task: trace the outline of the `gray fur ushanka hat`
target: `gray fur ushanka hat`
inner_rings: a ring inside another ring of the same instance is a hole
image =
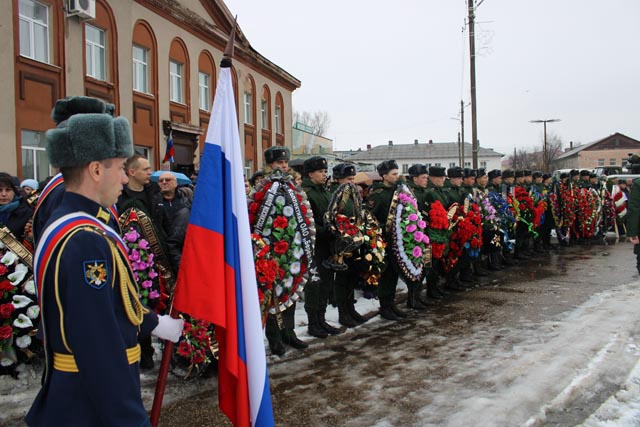
[[[47,152],[51,165],[58,168],[80,166],[90,162],[114,158],[129,158],[133,153],[132,139],[128,120],[123,117],[113,118],[114,107],[96,98],[82,97],[71,97],[57,101],[52,112],[52,118],[58,123],[57,127],[46,132]]]

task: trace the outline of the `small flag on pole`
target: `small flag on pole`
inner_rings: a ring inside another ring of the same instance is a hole
[[[174,308],[198,319],[210,321],[216,326],[215,336],[219,343],[219,406],[235,426],[274,426],[254,263],[252,249],[246,197],[244,191],[243,162],[237,121],[231,71],[231,61],[234,34],[232,34],[223,59],[199,174],[198,183],[184,245],[182,258],[174,298]]]
[[[166,152],[162,163],[167,162],[173,163],[174,162],[175,150],[172,136],[172,132],[171,130],[167,141],[167,143]]]

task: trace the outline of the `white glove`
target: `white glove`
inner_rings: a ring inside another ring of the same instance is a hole
[[[184,323],[184,319],[179,319],[173,318],[169,315],[159,315],[158,318],[158,324],[152,332],[152,334],[163,340],[168,340],[173,342],[177,342],[181,336],[183,329]]]

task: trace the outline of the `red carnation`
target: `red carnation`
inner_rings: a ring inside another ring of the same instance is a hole
[[[8,272],[8,268],[3,264],[0,264],[0,275],[3,275],[7,273]]]
[[[15,306],[11,303],[7,303],[5,304],[1,304],[0,307],[0,318],[4,318],[5,319],[9,318],[14,311],[15,311]]]
[[[264,198],[264,193],[259,191],[255,193],[253,197],[255,202],[259,202],[263,200]]]
[[[249,213],[255,215],[259,209],[260,206],[259,203],[253,202],[249,204]]]
[[[289,245],[286,241],[280,241],[275,243],[274,247],[274,251],[278,254],[280,255],[284,254],[288,251]]]
[[[302,204],[300,207],[302,214],[306,216],[307,212],[307,208],[306,205]]]
[[[287,219],[283,216],[277,216],[273,222],[273,226],[274,228],[283,229],[287,228],[289,224]]]
[[[2,339],[2,340],[10,338],[12,335],[13,330],[12,330],[11,326],[7,325],[5,325],[0,327],[0,339]]]
[[[0,291],[12,291],[15,289],[8,280],[3,280],[5,281],[0,282]]]

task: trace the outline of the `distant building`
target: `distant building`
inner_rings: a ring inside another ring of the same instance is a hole
[[[425,164],[429,166],[441,166],[447,168],[458,166],[467,167],[472,167],[472,146],[469,142],[464,144],[464,165],[459,165],[458,142],[436,142],[420,143],[416,140],[413,144],[395,144],[390,140],[388,144],[374,147],[367,146],[367,150],[362,150],[350,152],[339,151],[345,160],[374,165],[389,159],[394,159],[398,163],[401,174],[407,174],[410,166],[417,163]],[[488,148],[479,147],[478,154],[478,167],[488,170],[501,168],[501,159],[504,155]]]
[[[333,140],[313,133],[309,127],[297,122],[292,129],[292,157],[309,157],[315,155],[325,155],[333,153]]]
[[[640,154],[640,141],[634,139],[620,133],[616,133],[597,141],[570,148],[555,159],[553,164],[556,169],[567,169],[571,168],[580,169],[592,169],[599,166],[618,165],[625,166],[630,153]]]
[[[0,90],[6,100],[0,104],[0,169],[23,178],[43,179],[51,173],[46,154],[44,132],[54,126],[50,114],[55,101],[66,96],[83,95],[100,98],[115,105],[116,113],[129,119],[136,150],[149,158],[153,167],[158,169],[162,162],[168,137],[172,135],[176,154],[173,169],[185,172],[195,169],[205,139],[223,51],[234,24],[234,18],[222,0],[4,0],[5,12],[0,15],[0,58],[3,68]],[[291,146],[292,92],[300,86],[300,81],[255,50],[241,30],[237,28],[232,74],[246,173],[250,175],[262,166],[263,150],[273,145]]]

